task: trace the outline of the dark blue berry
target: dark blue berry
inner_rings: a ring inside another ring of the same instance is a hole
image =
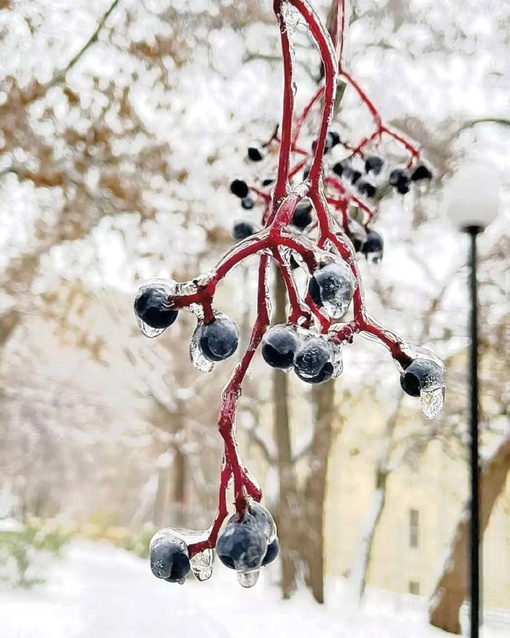
[[[234,321],[227,317],[219,317],[210,323],[201,325],[197,330],[197,337],[200,348],[203,354],[209,361],[216,362],[222,361],[228,358],[236,351],[239,341],[239,334],[237,325]]]
[[[249,189],[247,183],[243,180],[236,179],[231,182],[230,187],[231,192],[236,196],[241,199],[246,198],[249,193]]]
[[[311,223],[312,219],[312,206],[311,202],[307,199],[300,201],[297,205],[290,223],[298,229],[303,230]]]
[[[255,147],[249,147],[247,152],[249,160],[256,162],[262,161],[264,158],[264,156],[262,152],[259,148]]]
[[[410,180],[415,182],[425,180],[431,180],[433,176],[429,168],[423,164],[418,164],[411,174]]]
[[[422,390],[433,384],[437,384],[443,379],[444,373],[442,366],[435,361],[423,358],[415,358],[405,369],[400,378],[400,384],[405,393],[413,397],[419,397]]]
[[[382,258],[384,244],[382,236],[374,230],[370,230],[367,234],[366,240],[363,246],[362,250],[363,254],[367,257],[370,255],[378,256],[378,259]]]
[[[241,200],[241,205],[243,209],[250,210],[255,206],[255,203],[253,199],[249,194]]]
[[[218,536],[216,547],[216,551],[219,558],[228,568],[241,570],[252,570],[260,568],[267,554],[270,539],[275,533],[274,522],[269,512],[261,504],[252,503],[240,521],[236,516],[231,517]]]
[[[283,369],[289,369],[293,364],[295,354],[300,345],[300,341],[296,332],[291,326],[277,325],[269,329],[264,336],[261,350],[262,356],[267,364],[274,368]]]
[[[376,187],[370,182],[364,179],[360,179],[356,185],[357,189],[361,195],[365,197],[370,198],[374,197],[376,193]]]
[[[178,311],[171,308],[169,301],[169,289],[163,284],[146,284],[141,287],[138,292],[134,302],[134,308],[136,316],[149,326],[155,329],[164,329],[172,325],[178,316]]]
[[[317,384],[327,381],[332,377],[334,371],[334,367],[333,363],[334,357],[333,349],[325,340],[318,337],[311,337],[297,352],[294,359],[294,370],[297,376],[302,380],[308,383]]]
[[[384,159],[377,155],[368,156],[365,160],[365,171],[368,173],[372,173],[375,175],[379,175],[381,171],[384,164]]]
[[[410,189],[410,175],[409,171],[405,168],[395,168],[390,172],[389,177],[389,184],[395,188],[398,193],[402,194],[406,194]]]
[[[315,271],[310,280],[309,284],[308,291],[315,305],[321,307],[325,304],[336,304],[341,301],[352,298],[353,286],[353,281],[352,277],[343,264],[332,263],[321,268]]]
[[[279,541],[276,537],[268,546],[265,557],[262,562],[262,566],[266,566],[272,562],[276,559],[279,553]]]
[[[235,223],[232,230],[232,237],[238,241],[245,239],[250,236],[257,232],[255,226],[250,222],[245,221],[241,221]]]
[[[158,578],[166,580],[168,582],[181,582],[186,578],[190,571],[190,563],[185,542],[179,538],[162,536],[151,543],[150,550],[150,562],[152,573]]]
[[[342,160],[334,165],[332,170],[336,175],[340,176],[354,184],[360,179],[362,175],[361,171],[354,168],[349,160]]]

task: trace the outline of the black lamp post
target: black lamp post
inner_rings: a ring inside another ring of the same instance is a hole
[[[478,166],[467,165],[461,168],[450,181],[447,197],[447,213],[457,228],[468,235],[470,247],[469,254],[470,330],[469,384],[470,388],[470,452],[469,456],[470,476],[470,535],[469,550],[470,638],[479,638],[481,599],[480,593],[481,559],[482,555],[480,541],[480,500],[479,481],[480,475],[478,413],[479,405],[478,374],[478,313],[477,284],[477,238],[496,217],[499,205],[499,183],[493,173]]]

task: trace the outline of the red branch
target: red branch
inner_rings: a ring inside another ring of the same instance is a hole
[[[345,0],[334,0],[331,35],[325,28],[308,0],[274,0],[274,10],[280,29],[284,73],[282,122],[266,145],[279,144],[279,154],[275,186],[271,194],[253,187],[249,189],[263,201],[262,230],[234,246],[220,261],[208,277],[190,283],[189,292],[170,297],[173,308],[186,308],[193,304],[202,305],[205,322],[214,320],[212,305],[217,285],[237,265],[248,257],[259,254],[257,313],[249,344],[222,394],[218,425],[224,444],[224,456],[220,479],[217,514],[205,540],[189,546],[190,556],[209,548],[214,548],[221,525],[228,514],[227,491],[229,484],[233,482],[236,515],[242,520],[250,498],[260,501],[262,494],[242,465],[236,441],[235,416],[245,376],[270,321],[267,302],[268,267],[272,258],[277,264],[285,284],[290,306],[288,321],[326,334],[336,343],[351,342],[355,334],[362,333],[376,339],[388,348],[392,356],[404,365],[410,361],[400,337],[373,322],[366,312],[361,279],[353,247],[348,237],[349,203],[355,203],[365,214],[369,224],[377,211],[360,197],[340,178],[331,176],[323,180],[323,154],[334,107],[337,82],[340,77],[355,91],[374,121],[375,130],[355,145],[342,144],[354,154],[361,155],[371,142],[387,135],[400,144],[410,155],[410,163],[420,156],[417,148],[402,135],[385,124],[377,108],[351,74],[346,70],[343,58],[346,28]],[[310,274],[316,269],[320,253],[326,251],[343,260],[352,272],[356,282],[352,304],[354,318],[340,328],[331,327],[331,321],[313,302],[309,294],[302,300],[282,250],[299,255]],[[298,11],[306,24],[319,51],[324,70],[323,81],[301,113],[294,116],[294,71],[290,26],[286,22],[288,4]],[[297,206],[305,196],[313,203],[318,223],[309,227],[308,234],[300,233],[289,225]],[[304,151],[299,142],[304,126],[313,110],[320,103],[320,122],[313,152]],[[308,178],[292,188],[292,179],[309,164],[310,168]],[[325,197],[324,184],[335,193]],[[309,236],[314,230],[317,236],[314,242]]]

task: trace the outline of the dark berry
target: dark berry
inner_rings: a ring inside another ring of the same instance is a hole
[[[307,199],[300,201],[297,205],[290,223],[298,229],[303,230],[311,223],[312,219],[312,206],[311,202]]]
[[[239,241],[245,239],[250,236],[257,232],[255,226],[250,222],[245,221],[241,221],[235,223],[232,230],[232,234],[233,238]]]
[[[337,132],[333,131],[329,131],[327,135],[326,141],[326,145],[330,148],[332,148],[337,145],[341,142],[340,136]]]
[[[197,330],[197,335],[198,343],[203,354],[209,361],[217,362],[225,360],[235,352],[238,346],[239,340],[239,334],[237,325],[234,321],[227,317],[218,317],[213,322],[199,326]]]
[[[429,168],[423,164],[418,164],[411,174],[410,180],[415,182],[425,180],[431,180],[433,176]]]
[[[341,263],[332,263],[314,272],[309,282],[308,291],[314,303],[319,307],[323,307],[330,316],[339,318],[344,315],[352,299],[354,288],[354,277],[345,265]]]
[[[272,562],[276,559],[279,553],[279,541],[276,537],[268,546],[265,557],[262,562],[262,566],[266,566]]]
[[[236,179],[231,182],[230,187],[231,192],[236,196],[241,199],[246,198],[249,193],[249,189],[247,183],[243,180]]]
[[[134,308],[136,316],[147,325],[155,329],[164,329],[172,325],[178,316],[178,311],[171,308],[169,300],[170,292],[169,288],[163,284],[145,284],[139,289],[134,302]]]
[[[262,186],[265,187],[269,186],[270,185],[274,182],[274,179],[271,178],[267,178],[262,181]]]
[[[241,200],[241,205],[243,209],[250,210],[255,206],[255,203],[253,199],[249,194]]]
[[[389,184],[395,188],[400,194],[406,194],[410,189],[410,175],[409,171],[405,168],[395,168],[390,172],[389,177]]]
[[[263,160],[264,156],[262,152],[259,148],[253,146],[248,148],[248,157],[251,161],[258,162]]]
[[[357,189],[361,195],[365,197],[370,198],[374,197],[376,193],[376,187],[369,181],[364,179],[360,179],[356,185]]]
[[[360,179],[362,175],[361,171],[354,168],[349,160],[342,160],[334,165],[332,170],[336,175],[340,176],[354,184]]]
[[[259,504],[252,503],[240,521],[236,516],[231,517],[218,536],[216,547],[216,552],[219,558],[227,567],[241,571],[254,570],[260,568],[267,554],[270,538],[275,535],[275,527],[273,519],[267,510]]]
[[[324,382],[330,379],[334,371],[334,354],[332,348],[324,339],[317,337],[311,337],[297,352],[294,359],[294,370],[297,376],[302,380],[308,383],[317,384]]]
[[[416,397],[420,396],[422,390],[434,385],[439,386],[444,384],[444,368],[437,362],[429,359],[421,358],[416,358],[412,363],[407,366],[400,378],[400,384],[405,393],[412,397]]]
[[[293,364],[295,354],[300,345],[300,341],[296,332],[291,326],[277,325],[269,329],[264,336],[262,343],[261,353],[263,358],[267,364],[274,368],[283,369],[289,369]]]
[[[173,537],[162,536],[153,541],[150,546],[150,562],[152,573],[158,578],[166,580],[168,582],[177,582],[182,583],[190,572],[190,564],[187,547],[183,540]]]
[[[356,220],[351,219],[348,224],[347,233],[351,241],[356,252],[359,252],[362,248],[366,240],[367,233],[362,225],[355,221]]]
[[[373,156],[368,156],[365,160],[365,171],[368,173],[372,173],[375,175],[379,175],[381,171],[384,164],[384,160],[381,156],[375,155],[371,155]]]
[[[362,251],[364,255],[368,258],[369,254],[373,257],[378,261],[382,258],[384,244],[382,236],[374,230],[370,230],[367,234],[366,240],[363,246]]]
[[[343,175],[344,171],[347,167],[345,160],[343,161],[337,162],[337,163],[333,165],[332,169],[335,174],[341,177]]]

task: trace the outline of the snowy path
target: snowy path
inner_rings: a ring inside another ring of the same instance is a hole
[[[152,576],[145,563],[121,550],[94,543],[75,543],[69,548],[66,558],[52,571],[47,585],[29,592],[0,592],[0,638],[207,638],[233,638],[240,634],[244,638],[421,638],[440,638],[448,635],[429,627],[418,613],[379,608],[350,614],[338,606],[319,607],[303,592],[290,602],[282,602],[275,587],[269,586],[267,572],[253,590],[244,590],[237,584],[234,573],[218,565],[211,580],[206,583],[191,581],[180,587],[159,581]],[[503,631],[485,631],[485,638],[499,638],[505,635]]]

